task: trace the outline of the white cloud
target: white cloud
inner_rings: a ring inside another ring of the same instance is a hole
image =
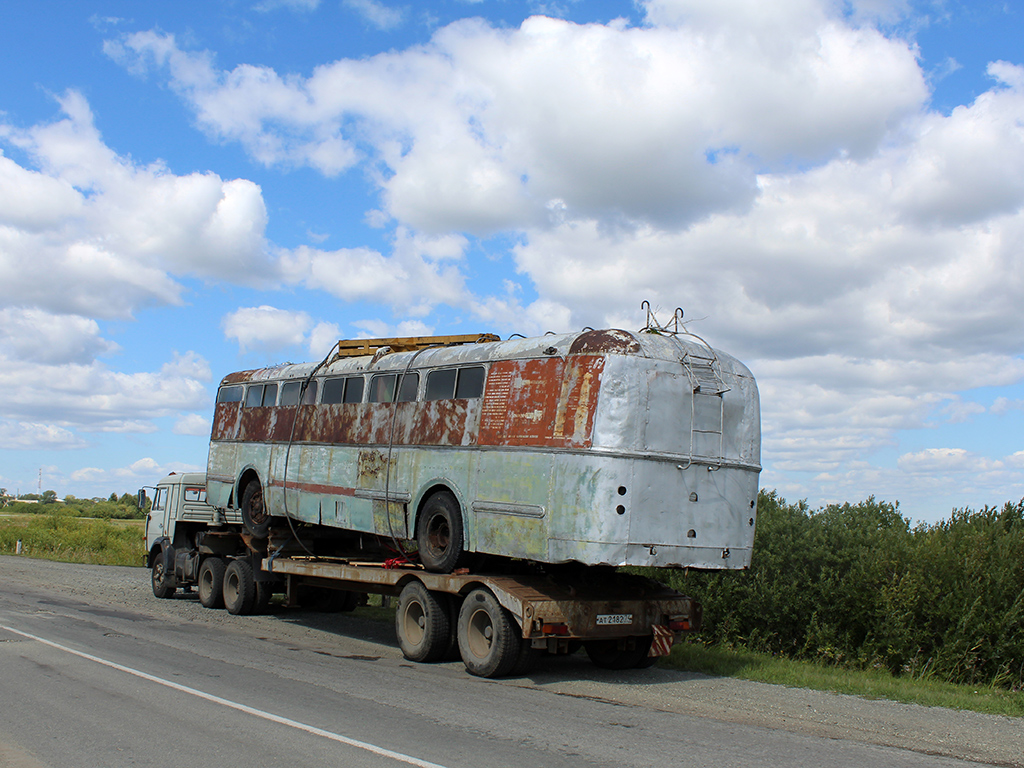
[[[311,318],[304,312],[293,312],[265,305],[257,307],[241,308],[225,316],[222,321],[225,337],[236,340],[243,352],[252,349],[267,351],[277,351],[289,347],[301,345],[312,324]]]
[[[379,177],[391,215],[424,231],[494,231],[547,220],[547,202],[559,197],[573,216],[623,216],[681,226],[714,211],[743,210],[756,197],[755,170],[767,164],[816,161],[844,151],[860,157],[871,153],[891,128],[919,109],[928,94],[912,48],[869,27],[850,27],[810,2],[815,14],[765,12],[786,35],[762,27],[753,38],[691,27],[626,28],[622,23],[578,25],[544,17],[530,17],[517,30],[496,29],[478,20],[461,21],[439,30],[428,46],[320,66],[308,79],[248,65],[218,72],[209,54],[183,51],[172,36],[149,31],[108,43],[108,51],[128,68],[165,68],[173,86],[192,104],[202,125],[215,136],[239,140],[256,159],[268,164],[310,164],[330,176],[360,161],[354,140],[363,141],[388,170]],[[789,25],[790,17],[805,19],[800,26]]]
[[[187,413],[179,416],[176,420],[171,432],[178,434],[205,437],[209,437],[211,430],[211,422],[208,416],[195,413]]]
[[[112,486],[123,487],[126,482],[152,484],[170,473],[197,472],[205,471],[205,466],[182,463],[172,463],[162,464],[151,458],[147,457],[138,460],[127,466],[111,469],[106,469],[95,467],[86,467],[73,471],[70,476],[71,481],[99,486],[105,484]]]
[[[898,459],[897,465],[900,469],[908,472],[921,474],[925,473],[929,474],[951,472],[957,473],[978,472],[1002,467],[1002,463],[993,461],[960,448],[932,448],[913,453],[905,454]]]
[[[343,0],[344,5],[357,13],[367,22],[378,29],[383,30],[393,29],[401,24],[404,18],[404,13],[402,9],[392,7],[376,0]]]
[[[63,450],[84,448],[89,444],[70,430],[51,424],[0,420],[0,442],[5,448]]]
[[[268,12],[282,8],[302,12],[310,12],[316,10],[320,4],[320,0],[261,0],[253,6],[253,9],[259,12]]]
[[[318,360],[326,356],[343,336],[338,325],[321,321],[310,331],[308,348],[312,358]]]
[[[87,363],[99,356],[112,354],[120,349],[118,345],[101,338],[98,324],[93,320],[74,315],[54,315],[38,309],[5,308],[0,310],[0,350],[19,360],[49,364],[72,363]]]
[[[0,124],[0,142],[17,147],[31,158],[38,169],[26,168],[0,155],[0,281],[4,286],[0,306],[30,308],[54,314],[99,318],[129,318],[140,305],[181,303],[182,287],[174,277],[189,274],[252,285],[273,276],[273,268],[263,243],[266,213],[259,187],[246,179],[226,181],[211,173],[176,176],[158,163],[144,167],[118,156],[103,143],[84,97],[70,91],[59,99],[65,119],[24,129]]]
[[[81,447],[82,441],[76,436],[78,432],[111,433],[145,433],[156,431],[153,419],[174,415],[182,411],[197,411],[209,407],[209,397],[201,380],[209,380],[209,366],[191,352],[183,358],[191,361],[186,374],[180,371],[180,358],[157,373],[146,372],[129,374],[112,371],[98,362],[49,364],[0,357],[0,387],[5,393],[3,415],[7,430],[17,432],[20,447],[44,448],[59,442],[64,447]]]

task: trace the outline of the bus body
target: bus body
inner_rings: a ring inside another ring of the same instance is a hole
[[[376,354],[337,355],[325,364],[291,364],[230,374],[221,381],[215,410],[207,471],[208,502],[232,520],[251,506],[281,526],[287,519],[405,542],[423,535],[425,510],[443,496],[459,519],[444,535],[458,536],[465,551],[551,563],[740,569],[749,567],[756,519],[760,441],[759,401],[755,381],[745,365],[688,334],[635,333],[618,330],[589,330],[570,334],[392,351],[378,344]]]

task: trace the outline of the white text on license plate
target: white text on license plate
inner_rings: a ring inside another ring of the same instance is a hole
[[[632,624],[633,618],[632,614],[602,614],[596,616],[596,625],[625,625]]]

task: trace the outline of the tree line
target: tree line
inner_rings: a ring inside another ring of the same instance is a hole
[[[6,489],[0,489],[0,497],[3,501],[4,512],[11,514],[24,514],[57,513],[70,516],[110,519],[144,519],[149,507],[149,499],[144,510],[140,509],[137,496],[126,492],[120,496],[112,492],[107,499],[81,499],[69,494],[61,501],[55,492],[49,489],[41,494],[24,494],[16,498],[6,495]]]
[[[700,600],[705,608],[702,642],[744,647],[756,651],[859,668],[884,667],[896,675],[943,679],[964,684],[990,684],[1014,690],[1024,689],[1024,501],[976,510],[958,509],[940,523],[913,525],[899,513],[898,505],[869,499],[856,504],[831,505],[812,511],[804,502],[788,503],[774,492],[760,492],[752,567],[746,572],[654,572],[649,574]]]

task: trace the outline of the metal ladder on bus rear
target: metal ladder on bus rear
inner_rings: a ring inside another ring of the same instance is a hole
[[[691,384],[692,394],[691,399],[690,442],[688,463],[683,467],[687,469],[693,460],[695,435],[718,435],[718,448],[716,455],[718,465],[710,468],[718,469],[724,456],[724,393],[730,389],[723,381],[720,371],[719,362],[713,349],[708,346],[709,356],[695,354],[689,350],[684,353],[681,362]],[[718,428],[700,428],[696,427],[697,397],[718,397],[718,414],[717,425],[713,423],[709,426]]]

